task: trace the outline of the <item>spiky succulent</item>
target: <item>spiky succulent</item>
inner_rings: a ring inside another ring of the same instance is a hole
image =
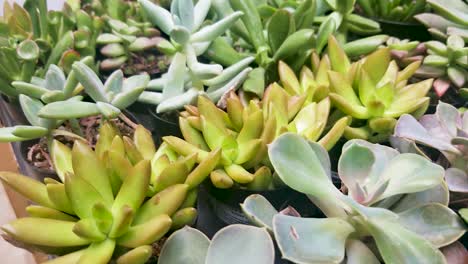
[[[352,64],[334,37],[329,37],[328,52],[330,64],[323,67],[328,67],[328,79],[324,79],[323,84],[329,84],[329,96],[333,104],[343,113],[353,118],[352,125],[346,128],[344,135],[347,139],[358,138],[374,141],[386,141],[393,131],[394,126],[398,117],[406,113],[412,113],[416,115],[424,113],[429,104],[429,99],[426,95],[432,84],[432,79],[425,80],[417,83],[407,84],[408,80],[419,67],[420,61],[413,62],[401,71],[396,62],[391,60],[390,48],[382,48]]]
[[[84,142],[76,140],[72,149],[54,140],[52,151],[54,164],[60,181],[48,178],[43,183],[14,173],[0,172],[0,179],[5,183],[35,203],[27,208],[30,216],[17,219],[2,227],[6,239],[17,245],[58,255],[51,263],[108,263],[113,259],[120,263],[145,263],[152,254],[151,244],[161,238],[172,228],[179,228],[194,221],[197,212],[193,207],[196,197],[196,182],[200,182],[204,179],[194,179],[202,176],[204,162],[212,162],[208,159],[196,167],[193,158],[178,159],[171,156],[165,163],[155,158],[162,155],[176,155],[165,147],[156,150],[149,131],[140,126],[135,130],[134,139],[119,136],[110,123],[105,123],[101,128],[101,135],[94,151]]]
[[[157,262],[163,264],[185,264],[189,259],[191,264],[211,264],[224,263],[229,264],[244,263],[273,264],[275,258],[273,241],[268,233],[265,229],[246,225],[231,225],[222,229],[216,233],[211,241],[201,232],[190,227],[186,227],[173,233],[164,244]]]
[[[464,193],[468,193],[468,114],[459,112],[456,108],[446,103],[440,102],[437,107],[436,113],[422,116],[418,121],[414,117],[407,115],[403,115],[396,124],[394,136],[392,143],[395,147],[401,148],[403,150],[414,152],[424,155],[424,151],[417,145],[422,145],[436,149],[441,152],[450,163],[450,167],[446,172],[445,176],[450,190],[454,192]]]
[[[329,131],[324,135],[331,105],[329,98],[321,99],[318,103],[306,100],[312,92],[299,94],[295,94],[295,90],[290,91],[293,95],[289,94],[275,82],[267,88],[264,98],[260,102],[254,101],[245,102],[233,92],[229,93],[224,99],[226,110],[218,109],[207,97],[199,96],[197,106],[186,106],[186,111],[181,113],[179,124],[185,140],[170,136],[162,138],[164,141],[180,154],[186,156],[197,152],[199,156],[206,156],[206,151],[220,151],[220,161],[210,176],[212,184],[219,188],[229,188],[234,186],[254,190],[262,190],[278,188],[282,185],[273,179],[270,163],[267,156],[267,145],[284,132],[294,132],[312,141],[316,141],[329,150],[342,135],[345,128],[348,124],[348,118],[344,117],[337,121]],[[302,93],[298,89],[297,93]]]
[[[220,81],[212,84],[207,92],[220,93],[233,86],[231,82],[239,82],[236,78],[243,80],[246,74],[242,71],[246,65],[236,67],[236,73],[223,74],[227,69],[223,71],[223,67],[218,64],[207,64],[199,62],[197,57],[205,52],[212,41],[225,32],[238,18],[242,16],[242,12],[236,12],[210,25],[203,25],[211,5],[211,0],[198,1],[195,6],[192,0],[180,0],[172,1],[170,12],[148,0],[139,0],[141,6],[149,21],[170,37],[171,42],[160,43],[159,48],[173,56],[168,72],[160,79],[151,80],[147,88],[155,90],[162,90],[162,93],[153,93],[141,97],[144,102],[158,104],[157,112],[162,112],[180,109],[183,105],[194,101],[200,92],[204,92],[204,82],[210,79],[217,80],[215,76],[224,74]],[[224,88],[227,84],[231,84],[228,88]],[[229,80],[224,78],[230,76]]]
[[[290,187],[307,195],[325,214],[328,218],[302,218],[293,210],[279,213],[266,199],[259,195],[251,195],[241,206],[248,217],[255,223],[268,229],[273,233],[283,257],[295,263],[341,263],[346,256],[347,262],[366,263],[378,263],[382,260],[386,263],[446,263],[444,256],[438,248],[448,245],[460,238],[466,231],[466,227],[457,214],[447,207],[448,193],[443,180],[443,168],[416,154],[401,154],[389,147],[373,144],[360,140],[351,140],[343,148],[338,167],[338,173],[348,190],[348,195],[341,193],[331,182],[330,162],[325,150],[315,143],[311,143],[294,134],[284,134],[269,147],[270,159],[279,177]]]
[[[452,35],[447,38],[446,44],[436,40],[425,42],[429,56],[425,57],[422,67],[416,72],[416,75],[424,78],[437,78],[434,82],[434,89],[437,95],[440,97],[444,95],[451,85],[462,90],[465,94],[468,93],[468,88],[464,88],[468,81],[468,72],[466,69],[468,66],[468,49],[462,37],[456,35]]]
[[[468,41],[468,4],[462,0],[426,0],[430,6],[434,13],[425,13],[414,16],[415,18],[427,27],[429,31],[435,39],[444,40],[451,35],[459,35],[466,41]]]

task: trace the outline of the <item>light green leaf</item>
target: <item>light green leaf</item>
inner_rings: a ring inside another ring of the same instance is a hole
[[[245,215],[254,223],[262,227],[267,227],[268,231],[273,232],[273,218],[278,212],[265,197],[257,194],[254,194],[247,197],[241,205],[241,207]]]
[[[274,262],[274,246],[271,238],[266,229],[244,225],[235,224],[221,229],[213,238],[206,257],[206,264],[217,264],[221,263],[228,264],[250,263],[263,264],[270,264]]]
[[[296,263],[340,263],[344,259],[345,251],[345,244],[346,240],[351,233],[355,231],[353,227],[347,222],[340,218],[326,218],[322,219],[308,218],[301,218],[278,214],[273,218],[273,225],[275,237],[282,254],[283,258]]]
[[[408,229],[420,235],[430,242],[438,248],[451,244],[460,238],[466,231],[465,225],[456,213],[444,205],[434,203],[432,204],[428,204],[407,210],[399,214],[399,222]]]
[[[184,228],[172,234],[165,242],[158,260],[158,264],[183,264],[187,263],[196,264],[205,264],[206,255],[210,244],[209,240],[202,232],[190,227],[184,227]]]

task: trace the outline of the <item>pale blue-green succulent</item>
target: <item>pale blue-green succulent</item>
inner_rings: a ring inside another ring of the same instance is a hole
[[[90,96],[94,103],[78,101],[69,102],[59,101],[48,104],[38,113],[40,117],[60,120],[66,117],[80,118],[90,116],[102,114],[106,118],[114,118],[121,115],[121,111],[128,107],[136,101],[145,88],[149,80],[148,74],[136,75],[125,79],[121,70],[117,70],[111,74],[104,84],[102,82],[93,70],[83,62],[74,62],[73,68],[76,78],[83,87],[86,94]]]
[[[159,79],[151,80],[148,86],[148,90],[155,90],[160,92],[144,92],[140,98],[141,102],[158,105],[157,112],[163,112],[180,109],[186,104],[192,103],[200,94],[205,92],[205,85],[209,87],[206,91],[213,101],[217,101],[229,90],[238,87],[246,77],[251,68],[246,68],[253,59],[248,58],[227,69],[218,64],[207,64],[199,62],[197,57],[204,53],[214,39],[223,34],[238,19],[242,16],[242,12],[236,12],[220,20],[208,25],[205,20],[211,5],[211,0],[201,0],[194,5],[192,0],[178,0],[172,1],[170,12],[148,0],[139,0],[141,6],[149,21],[170,37],[170,41],[161,42],[158,46],[165,53],[173,56],[168,72]]]
[[[401,154],[392,148],[359,140],[352,140],[345,144],[338,166],[338,173],[348,191],[347,195],[339,191],[332,183],[329,158],[325,150],[315,143],[307,141],[298,135],[284,134],[271,144],[269,150],[270,159],[277,174],[288,186],[307,195],[325,214],[327,218],[302,218],[293,210],[278,213],[266,199],[259,195],[251,195],[241,206],[248,217],[255,223],[266,228],[274,235],[284,259],[297,263],[380,263],[380,259],[387,263],[446,263],[444,256],[438,248],[448,245],[460,238],[466,231],[466,226],[455,212],[448,208],[448,191],[443,179],[444,172],[443,168],[418,155],[409,153]]]
[[[216,233],[211,241],[201,232],[193,228],[187,227],[177,231],[170,236],[165,243],[158,259],[158,264],[217,264],[221,263],[228,264],[248,263],[265,264],[270,264],[274,263],[274,246],[270,236],[266,230],[267,229],[250,226],[237,224],[225,227]]]

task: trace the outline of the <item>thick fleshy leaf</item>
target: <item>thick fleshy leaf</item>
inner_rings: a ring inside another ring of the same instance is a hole
[[[445,177],[448,186],[450,190],[451,191],[455,192],[468,193],[468,174],[465,172],[459,169],[455,168],[450,168],[446,170]]]
[[[435,204],[428,204],[410,209],[403,212],[399,213],[399,222],[408,229],[422,236],[438,248],[448,245],[457,240],[466,232],[465,226],[463,222],[455,212],[443,205],[433,203]]]
[[[367,198],[367,194],[362,191],[369,180],[368,178],[372,171],[375,160],[375,157],[373,153],[369,148],[356,144],[352,144],[343,151],[338,164],[338,172],[341,179],[348,188],[350,196],[359,203],[365,202]]]
[[[141,6],[143,11],[151,23],[156,26],[160,29],[165,33],[169,35],[174,26],[174,24],[172,16],[170,12],[163,8],[155,4],[148,0],[139,0],[139,2]]]
[[[371,250],[364,243],[359,240],[351,239],[349,239],[346,243],[346,263],[349,264],[358,264],[362,263],[371,264],[380,264],[380,262]]]
[[[279,214],[273,218],[273,226],[275,237],[284,259],[297,263],[340,263],[344,259],[345,251],[345,242],[349,235],[354,232],[354,228],[349,223],[342,219],[338,218],[327,218],[323,219],[307,218],[302,218]]]
[[[286,133],[274,141],[269,147],[269,156],[275,170],[283,181],[292,188],[296,190],[313,196],[324,197],[333,197],[336,193],[336,189],[329,178],[314,149],[309,146],[315,144],[307,141],[298,135],[291,133]]]
[[[158,259],[158,263],[163,264],[183,264],[187,263],[200,264],[205,264],[206,255],[208,251],[208,247],[210,246],[210,241],[202,232],[190,227],[184,227],[184,228],[172,234],[165,242]]]
[[[438,138],[423,127],[415,118],[410,115],[404,114],[406,115],[401,116],[396,125],[395,130],[395,136],[410,139],[422,144],[430,146],[435,148],[441,151],[446,151],[458,153],[460,151],[450,144],[450,143]]]
[[[396,203],[391,206],[391,210],[397,213],[416,207],[422,206],[431,203],[436,203],[441,204],[447,206],[449,205],[449,200],[450,194],[446,183],[445,182],[437,186],[426,190],[421,192],[407,194],[400,198]]]
[[[202,28],[197,32],[192,35],[190,39],[191,42],[208,42],[212,41],[225,32],[229,28],[233,25],[236,20],[240,18],[244,13],[237,11],[211,25],[206,26]]]
[[[96,74],[89,66],[82,62],[75,62],[72,67],[75,73],[76,77],[83,86],[87,94],[96,102],[108,102],[108,99],[105,93],[104,85]]]
[[[224,228],[214,235],[206,257],[206,264],[215,264],[222,263],[229,264],[248,263],[269,264],[274,262],[274,246],[271,238],[266,229],[244,225],[231,225]]]
[[[257,194],[254,194],[247,197],[241,205],[241,207],[245,215],[254,223],[262,227],[266,227],[271,233],[273,230],[273,218],[278,212],[265,197]]]
[[[59,247],[81,246],[89,244],[90,241],[82,238],[73,233],[72,229],[75,224],[74,222],[42,218],[25,217],[16,220],[2,227],[3,231],[13,238],[19,241],[30,244],[42,246]]]
[[[406,153],[398,156],[391,160],[382,173],[381,180],[388,181],[388,185],[385,190],[375,201],[384,199],[397,194],[411,193],[423,191],[439,185],[443,182],[444,171],[442,167],[433,163],[425,158],[415,154],[410,153]]]

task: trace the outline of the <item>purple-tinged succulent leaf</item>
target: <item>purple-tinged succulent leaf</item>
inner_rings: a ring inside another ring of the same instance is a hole
[[[468,262],[468,251],[465,247],[461,242],[456,242],[445,247],[441,248],[441,252],[445,255],[446,263],[455,264],[464,264]]]
[[[435,246],[439,248],[450,244],[458,240],[466,231],[464,224],[457,214],[447,207],[443,205],[434,203],[435,204],[428,204],[413,208],[400,213],[399,214],[399,222],[408,229],[420,235],[430,242]]]
[[[450,191],[468,193],[468,174],[465,172],[459,169],[455,168],[450,168],[446,170],[445,178]]]

